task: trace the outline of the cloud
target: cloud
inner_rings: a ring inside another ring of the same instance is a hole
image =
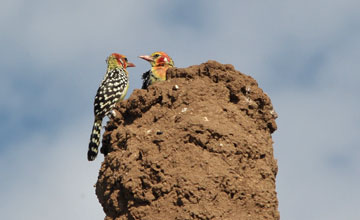
[[[30,138],[19,141],[12,149],[8,149],[0,155],[0,173],[2,177],[1,185],[2,202],[0,209],[3,219],[96,219],[100,219],[104,217],[102,209],[96,198],[94,185],[97,179],[98,170],[100,167],[101,156],[93,163],[87,162],[86,155],[89,129],[84,129],[88,126],[87,119],[74,122],[74,124],[66,127],[52,138],[50,138],[43,134],[34,135]]]
[[[275,105],[279,115],[278,124],[278,131],[273,135],[275,155],[278,159],[279,171],[277,179],[277,186],[282,218],[301,219],[338,219],[342,212],[352,217],[346,219],[355,219],[360,215],[353,208],[356,199],[360,194],[357,186],[359,182],[360,166],[358,159],[360,151],[355,147],[355,133],[359,133],[359,126],[351,122],[358,106],[345,100],[334,101],[331,97],[336,97],[333,92],[318,92],[297,90],[274,96],[282,101],[275,101]],[[346,114],[342,113],[342,106],[347,106]]]
[[[215,11],[211,4],[208,4],[208,2],[203,0],[198,1],[184,0],[185,1],[169,2],[162,2],[159,4],[157,4],[157,10],[163,12],[155,14],[158,16],[158,23],[165,24],[167,29],[175,30],[179,28],[189,28],[196,32],[202,32],[206,28],[211,28],[209,20],[211,20],[210,14]]]
[[[239,71],[252,75],[270,96],[279,115],[278,130],[274,135],[274,151],[279,164],[277,184],[282,219],[357,219],[360,215],[356,208],[356,198],[360,196],[359,164],[358,135],[360,130],[358,110],[360,106],[357,95],[360,80],[358,59],[360,50],[358,1],[353,0],[328,2],[323,0],[295,2],[282,1],[274,2],[227,1],[223,2],[187,1],[169,3],[163,0],[153,1],[60,1],[5,1],[0,10],[0,27],[1,33],[0,69],[3,74],[0,83],[0,117],[1,121],[0,175],[7,178],[1,181],[1,194],[7,203],[0,206],[7,219],[21,219],[26,218],[48,219],[47,212],[54,219],[95,218],[102,218],[103,214],[92,187],[95,182],[100,160],[90,164],[86,160],[86,148],[93,118],[92,111],[93,97],[105,71],[105,58],[112,52],[124,53],[137,67],[129,69],[131,82],[129,92],[141,86],[140,75],[150,67],[136,56],[163,49],[173,57],[177,66],[185,67],[214,59],[224,63],[232,63]]]

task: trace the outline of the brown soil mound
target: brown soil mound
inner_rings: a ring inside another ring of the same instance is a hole
[[[135,90],[129,99],[118,104],[116,108],[118,117],[109,121],[104,135],[102,153],[107,155],[102,165],[96,187],[96,193],[106,213],[106,220],[115,219],[119,220],[132,219],[152,220],[163,219],[279,219],[278,204],[275,189],[275,179],[277,172],[277,165],[273,155],[271,133],[276,130],[275,113],[269,98],[258,86],[254,79],[235,70],[232,65],[223,65],[214,61],[186,68],[170,68],[167,73],[168,80],[152,86],[147,90]]]

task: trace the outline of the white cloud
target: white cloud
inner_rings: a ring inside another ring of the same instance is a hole
[[[210,3],[203,1],[192,10],[186,11],[186,7],[176,8],[167,1],[120,1],[112,0],[107,2],[91,1],[84,2],[58,1],[39,2],[7,1],[1,9],[1,28],[8,43],[0,53],[2,66],[11,68],[18,65],[18,51],[27,59],[29,72],[11,73],[3,77],[1,93],[2,105],[12,111],[11,119],[23,114],[34,103],[41,108],[51,108],[69,112],[69,122],[73,118],[90,116],[92,99],[105,68],[105,56],[115,51],[125,54],[138,67],[129,69],[131,85],[129,92],[140,87],[140,75],[150,67],[136,56],[159,50],[167,51],[174,59],[177,66],[186,67],[212,59],[232,64],[239,70],[253,76],[270,96],[279,115],[278,123],[279,129],[274,135],[275,156],[279,161],[279,172],[277,184],[282,219],[358,219],[360,215],[357,206],[359,178],[359,152],[357,148],[360,118],[358,112],[360,105],[357,95],[360,80],[358,59],[360,50],[358,0],[330,1],[323,0],[295,2],[283,1],[274,2],[262,1],[258,2],[230,1]],[[8,202],[0,207],[7,218],[30,216],[40,219],[48,219],[47,212],[62,219],[87,218],[102,218],[103,214],[91,184],[95,183],[100,160],[92,164],[86,161],[86,147],[93,118],[82,119],[71,125],[65,125],[57,135],[45,133],[35,134],[29,139],[21,140],[13,147],[6,149],[0,157],[1,175],[7,177],[1,192]],[[46,94],[41,97],[41,102],[36,102],[36,97],[27,101],[16,88],[16,74],[30,74],[30,78],[47,84]],[[190,17],[199,20],[192,24],[182,17],[187,13],[193,13]],[[185,10],[171,16],[168,11]],[[70,108],[77,110],[77,114],[70,112]],[[51,191],[53,185],[58,191]]]
[[[21,140],[14,146],[10,149],[5,149],[0,158],[0,173],[2,177],[1,188],[1,200],[0,211],[2,218],[8,219],[100,219],[105,216],[95,194],[95,189],[93,186],[96,182],[100,163],[103,159],[102,155],[93,163],[88,162],[86,158],[88,139],[90,132],[90,126],[86,120],[82,120],[63,128],[55,138],[51,139],[41,134],[35,135],[29,139]]]
[[[278,130],[274,135],[274,147],[279,167],[279,172],[277,180],[277,186],[280,205],[281,217],[287,219],[338,219],[344,212],[349,218],[340,219],[357,219],[360,214],[354,207],[356,200],[360,195],[360,191],[357,187],[360,183],[360,164],[359,160],[360,152],[357,148],[356,136],[360,131],[359,125],[353,121],[356,117],[359,104],[350,100],[356,99],[355,95],[346,99],[339,98],[348,95],[335,87],[335,91],[327,90],[295,90],[275,95],[273,101],[279,115],[278,124]]]

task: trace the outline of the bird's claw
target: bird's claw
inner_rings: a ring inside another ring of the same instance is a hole
[[[115,110],[111,110],[108,114],[107,116],[111,119],[115,118],[116,116],[116,111]]]

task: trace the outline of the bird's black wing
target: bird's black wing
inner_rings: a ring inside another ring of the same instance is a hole
[[[143,82],[142,87],[142,89],[147,89],[151,84],[151,75],[152,73],[150,69],[149,71],[148,71],[144,73],[143,72],[142,78]]]
[[[98,89],[97,93],[95,97],[94,106],[94,110],[95,116],[104,117],[113,108],[125,91],[128,83],[128,79],[126,71],[127,70],[116,68],[105,75],[104,79]]]

